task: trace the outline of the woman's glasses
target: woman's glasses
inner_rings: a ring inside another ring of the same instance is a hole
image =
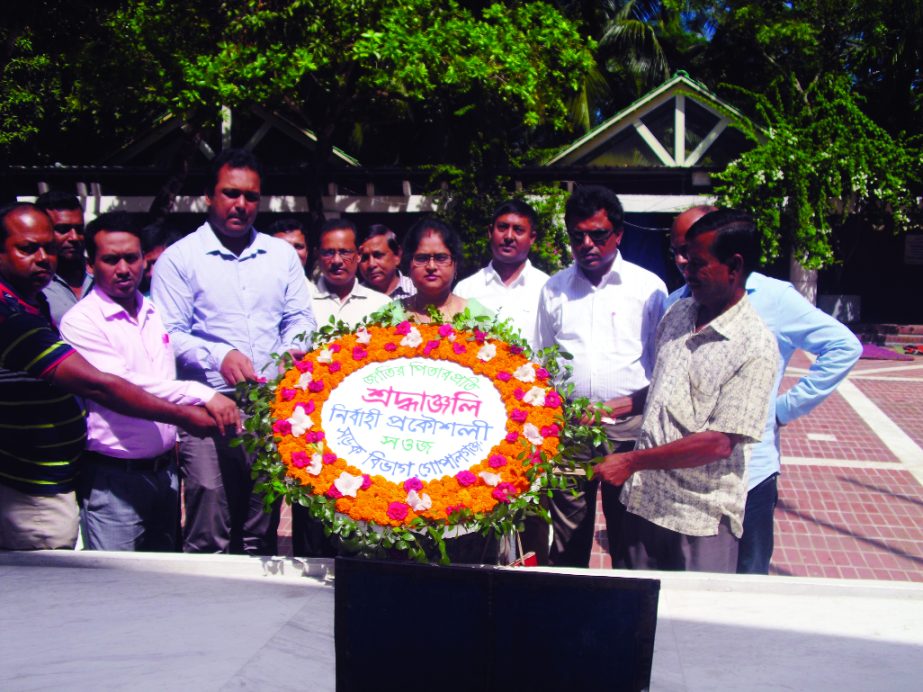
[[[428,264],[432,261],[439,266],[448,266],[452,261],[452,255],[448,253],[418,253],[413,255],[411,259],[413,264],[417,266],[423,266]]]

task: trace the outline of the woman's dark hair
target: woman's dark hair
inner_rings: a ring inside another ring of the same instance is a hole
[[[402,271],[407,273],[411,259],[416,252],[421,240],[430,233],[436,234],[446,246],[454,262],[458,262],[461,256],[462,243],[460,237],[455,230],[445,223],[433,217],[428,217],[417,222],[410,228],[404,240],[402,260]]]

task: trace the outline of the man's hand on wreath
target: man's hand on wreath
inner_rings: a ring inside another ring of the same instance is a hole
[[[630,463],[631,452],[607,455],[604,462],[597,464],[593,469],[594,476],[598,477],[604,482],[618,486],[623,484],[632,474],[634,470]]]
[[[238,350],[230,350],[223,360],[220,367],[220,373],[229,386],[235,386],[239,383],[245,381],[257,382],[258,378],[250,359]]]
[[[209,401],[205,403],[205,408],[212,417],[217,425],[222,436],[229,433],[239,434],[242,430],[239,408],[233,400],[217,392]]]
[[[298,362],[306,355],[307,351],[293,348],[294,349],[288,349],[287,353],[292,356],[293,362]],[[284,360],[279,362],[278,368],[279,374],[284,374],[288,368]]]

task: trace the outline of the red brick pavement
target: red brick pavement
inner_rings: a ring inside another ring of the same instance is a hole
[[[810,414],[786,427],[782,436],[783,472],[780,482],[780,501],[776,516],[776,548],[770,573],[800,576],[923,581],[923,484],[907,469],[894,467],[899,461],[872,429],[841,395],[835,394]],[[860,361],[849,379],[919,445],[923,445],[923,370],[904,369],[876,374],[878,370],[915,364],[889,361]],[[596,531],[591,567],[610,568],[602,510],[598,507]],[[290,555],[290,514],[284,507],[280,532],[280,552]],[[793,358],[791,368],[808,368],[811,362],[800,352]],[[782,387],[793,385],[800,373],[790,369]],[[836,440],[812,439],[808,435],[833,436]],[[801,463],[805,459],[820,459],[822,464]],[[890,378],[886,381],[862,379],[869,376]],[[799,463],[785,463],[786,459],[799,458]],[[923,357],[914,362],[923,365]]]

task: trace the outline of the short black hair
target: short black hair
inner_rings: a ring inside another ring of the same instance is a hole
[[[492,217],[490,226],[493,227],[499,217],[509,214],[514,214],[525,217],[529,220],[531,229],[533,233],[537,233],[538,227],[538,217],[537,213],[533,207],[524,201],[515,199],[511,199],[503,202],[494,210]]]
[[[205,194],[209,196],[213,195],[220,175],[220,171],[225,165],[233,169],[249,169],[256,172],[262,183],[263,175],[263,168],[256,156],[250,150],[239,148],[231,148],[222,151],[211,163],[210,174]]]
[[[578,223],[595,215],[600,209],[604,210],[615,232],[622,228],[624,215],[623,208],[619,199],[613,191],[605,187],[596,185],[582,185],[575,189],[566,203],[565,208],[565,225],[569,231]]]
[[[687,242],[700,235],[711,232],[717,233],[711,248],[712,254],[725,265],[734,254],[740,254],[743,260],[743,269],[745,277],[757,268],[761,255],[760,241],[753,217],[744,211],[724,208],[708,213],[696,221],[689,229],[686,236]]]
[[[317,236],[317,244],[319,245],[324,235],[331,232],[339,230],[349,230],[353,232],[355,243],[358,249],[359,243],[359,234],[357,226],[352,220],[345,218],[335,218],[324,221],[320,227]]]
[[[83,208],[77,196],[71,193],[58,190],[50,190],[40,195],[36,198],[35,205],[40,209],[45,211],[50,210],[78,210],[82,212]]]
[[[453,261],[458,262],[461,256],[462,246],[460,237],[454,229],[444,222],[434,217],[427,217],[415,223],[409,230],[403,244],[402,269],[407,273],[410,262],[424,236],[431,232],[439,236],[448,249]]]
[[[299,231],[304,235],[307,236],[304,225],[298,220],[292,217],[286,217],[272,222],[263,232],[269,235]]]
[[[141,230],[142,251],[146,253],[158,247],[168,247],[185,236],[185,233],[171,224],[169,220],[165,219],[161,219],[144,226]]]
[[[401,246],[396,235],[392,229],[383,224],[372,224],[366,230],[361,239],[360,245],[369,239],[381,236],[385,237],[388,246],[392,253],[399,256],[401,253]]]
[[[95,238],[98,233],[105,232],[125,232],[137,237],[143,249],[143,240],[140,222],[134,214],[122,211],[103,213],[88,224],[85,231],[85,247],[90,264],[95,261],[97,247]]]

